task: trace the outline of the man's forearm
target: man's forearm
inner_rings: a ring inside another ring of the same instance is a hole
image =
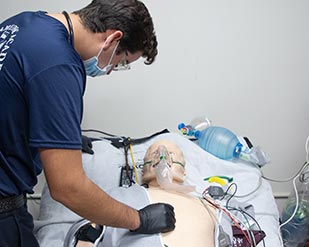
[[[64,190],[57,200],[76,213],[81,216],[91,221],[101,225],[106,225],[116,227],[125,228],[133,230],[139,227],[140,224],[138,212],[134,209],[129,207],[128,206],[117,201],[111,197],[85,176],[81,182],[80,180],[75,184],[76,188],[72,188],[68,190]]]
[[[47,149],[43,149],[39,152],[44,169],[45,175],[50,191],[52,197],[79,215],[89,220],[98,224],[118,227],[130,229],[134,229],[138,228],[140,224],[139,213],[135,210],[113,199],[89,179],[85,174],[82,166],[81,153],[79,150]]]

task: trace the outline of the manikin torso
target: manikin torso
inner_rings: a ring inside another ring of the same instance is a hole
[[[215,209],[208,205],[206,206],[197,198],[189,195],[167,191],[157,186],[151,186],[147,189],[151,203],[164,202],[168,203],[174,207],[176,218],[176,226],[173,231],[166,233],[161,233],[162,243],[162,247],[214,247],[214,237],[215,215]],[[79,241],[76,247],[94,247],[93,243],[81,241]]]
[[[214,247],[215,210],[210,206],[205,206],[198,198],[183,194],[166,191],[158,187],[149,187],[148,192],[152,203],[159,202],[165,202],[170,204],[174,207],[176,218],[176,226],[174,231],[161,234],[164,245],[170,247],[206,247]]]

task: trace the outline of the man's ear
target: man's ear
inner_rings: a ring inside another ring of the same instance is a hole
[[[116,42],[122,38],[123,34],[123,32],[119,30],[108,30],[107,33],[108,35],[105,41],[105,45],[103,49],[103,50],[107,50],[110,46],[113,46]]]

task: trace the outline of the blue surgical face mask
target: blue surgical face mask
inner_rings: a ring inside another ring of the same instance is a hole
[[[117,48],[119,44],[119,41],[118,41],[115,47],[108,63],[104,68],[100,68],[98,65],[98,58],[100,55],[102,51],[105,44],[103,45],[98,54],[98,55],[84,61],[83,62],[85,67],[86,73],[89,76],[94,77],[98,76],[105,75],[110,71],[113,66],[113,64],[111,64],[111,62],[113,58]]]

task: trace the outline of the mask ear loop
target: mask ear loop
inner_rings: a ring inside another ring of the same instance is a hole
[[[108,63],[107,65],[110,65],[116,51],[120,42],[119,39],[116,44],[115,48],[114,48]],[[103,46],[102,46],[97,56],[97,59],[99,57],[103,49],[106,42],[106,40]]]

